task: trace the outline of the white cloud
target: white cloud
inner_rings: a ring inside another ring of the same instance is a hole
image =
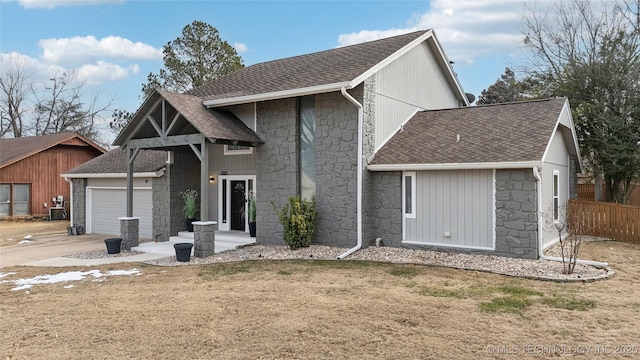
[[[117,64],[102,61],[98,61],[94,64],[86,64],[77,69],[78,79],[85,81],[88,83],[100,83],[108,81],[113,81],[122,80],[128,78],[130,74],[139,71],[139,66],[135,65],[124,67]]]
[[[75,6],[94,5],[98,5],[107,3],[121,3],[125,0],[18,0],[18,3],[22,6],[26,8],[49,8],[49,9],[61,6]]]
[[[246,44],[238,42],[235,42],[233,45],[234,49],[239,53],[243,53],[248,51],[249,49]]]
[[[405,28],[397,28],[385,30],[365,30],[355,33],[338,35],[338,43],[342,46],[358,43],[420,30],[430,29],[434,30],[449,59],[461,63],[471,64],[480,56],[499,53],[511,53],[517,49],[522,38],[519,28],[522,13],[524,9],[524,1],[502,0],[431,0],[429,12],[412,16]]]
[[[121,65],[116,63],[103,61],[99,60],[93,63],[84,64],[78,67],[65,67],[48,63],[44,61],[21,54],[13,52],[14,53],[0,53],[0,68],[7,69],[18,66],[28,75],[30,81],[37,85],[42,86],[48,83],[49,79],[55,74],[60,74],[70,71],[76,71],[77,79],[91,85],[99,84],[105,82],[122,80],[140,72],[140,66],[137,64]]]
[[[39,45],[43,50],[43,59],[47,62],[58,64],[77,64],[92,60],[103,59],[128,60],[157,60],[163,57],[162,50],[141,42],[132,42],[131,40],[117,36],[110,36],[98,39],[93,36],[78,36],[70,38],[44,39],[39,41]]]

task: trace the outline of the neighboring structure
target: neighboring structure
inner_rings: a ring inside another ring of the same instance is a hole
[[[41,136],[0,139],[0,217],[46,217],[50,216],[50,210],[53,206],[56,211],[51,213],[56,218],[66,217],[70,193],[68,183],[59,175],[76,166],[107,152],[103,148],[81,135],[67,132]],[[55,202],[51,202],[53,198],[57,198]]]
[[[72,169],[61,175],[71,183],[73,206],[71,210],[71,225],[82,225],[87,233],[94,233],[112,235],[120,235],[120,224],[118,217],[126,213],[127,161],[126,154],[120,147]],[[141,150],[134,162],[134,177],[133,181],[134,201],[134,216],[140,217],[139,226],[139,236],[146,239],[155,239],[154,229],[162,229],[162,222],[154,222],[154,211],[158,212],[157,218],[161,218],[167,207],[163,200],[169,192],[166,183],[168,179],[165,175],[168,156],[166,151]]]
[[[282,229],[273,205],[282,206],[290,196],[316,197],[319,215],[315,243],[350,248],[344,256],[381,238],[385,245],[437,247],[534,258],[548,237],[537,236],[543,230],[538,210],[552,202],[560,204],[569,194],[560,184],[569,184],[571,163],[579,168],[579,162],[569,160],[569,155],[578,155],[570,114],[565,100],[435,111],[469,106],[468,100],[433,32],[429,30],[253,65],[180,95],[156,89],[113,143],[122,147],[131,165],[142,149],[168,150],[171,155],[163,176],[167,178],[167,213],[154,212],[153,223],[169,225],[154,230],[154,239],[164,241],[185,227],[179,212],[181,204],[179,193],[189,188],[200,191],[200,220],[217,221],[220,231],[248,231],[244,209],[249,192],[255,192],[257,204],[257,242],[282,245]],[[429,155],[451,141],[451,128],[459,147],[445,147],[451,158],[443,162]],[[133,186],[128,186],[126,213],[110,215],[133,217],[135,200]],[[468,150],[483,154],[483,146],[495,146],[493,153],[507,156],[477,160]],[[414,196],[430,193],[443,196],[431,206]],[[445,209],[452,213],[465,213],[467,217],[438,218],[436,214]],[[526,142],[512,141],[508,138],[526,128]],[[433,186],[439,181],[456,183],[443,193]],[[409,162],[401,156],[405,152],[425,155]],[[455,195],[467,186],[478,191],[463,197]],[[131,185],[136,171],[128,166],[128,180]],[[559,184],[550,201],[548,197],[554,180]],[[542,169],[541,186],[534,179]],[[477,134],[487,141],[471,141]],[[557,178],[551,167],[559,163]],[[479,148],[461,147],[474,142]],[[481,130],[490,125],[490,132]],[[483,202],[470,204],[473,199]]]

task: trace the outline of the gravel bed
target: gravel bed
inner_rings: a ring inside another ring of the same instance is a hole
[[[577,264],[573,274],[567,275],[562,273],[563,267],[561,262],[513,258],[490,255],[469,254],[441,251],[418,250],[392,247],[369,247],[355,252],[347,257],[344,261],[351,261],[355,260],[428,265],[487,272],[505,275],[537,279],[563,281],[584,281],[602,279],[612,276],[614,272],[610,269],[587,265]],[[334,260],[348,249],[317,245],[313,245],[309,247],[291,251],[287,246],[258,245],[245,246],[235,250],[226,251],[206,258],[191,257],[189,262],[178,262],[174,256],[144,262],[151,265],[168,266],[178,266],[219,263],[252,260],[285,260],[296,259],[319,260]],[[142,252],[124,250],[117,254],[109,254],[103,250],[70,255],[66,257],[81,259],[94,259],[123,257],[142,254]],[[556,244],[545,250],[545,255],[560,257],[560,244]],[[601,238],[587,237],[583,242],[598,241],[607,241]]]
[[[545,280],[568,281],[587,281],[607,278],[614,274],[612,270],[593,266],[577,264],[574,273],[569,275],[562,274],[562,263],[544,260],[531,260],[488,255],[467,254],[438,251],[416,250],[391,247],[369,247],[355,252],[347,257],[346,261],[360,260],[440,266],[495,273],[505,275]],[[191,257],[190,262],[177,262],[174,256],[148,261],[148,264],[164,266],[179,266],[195,264],[206,264],[252,260],[282,260],[293,259],[334,260],[347,249],[316,245],[296,250],[291,250],[286,246],[277,246],[255,245],[221,253],[205,258]]]

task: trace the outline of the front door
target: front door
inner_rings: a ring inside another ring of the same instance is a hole
[[[248,203],[248,198],[249,194],[255,194],[255,187],[256,175],[219,175],[218,192],[218,227],[220,231],[226,231],[235,230],[248,232],[248,220],[245,214],[245,207]]]
[[[244,217],[246,201],[245,185],[245,181],[232,180],[230,181],[231,189],[231,215],[231,230],[238,230],[245,231],[245,221]]]

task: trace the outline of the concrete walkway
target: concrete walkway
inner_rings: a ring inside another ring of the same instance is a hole
[[[10,266],[22,265],[27,266],[58,267],[83,266],[92,266],[128,262],[142,262],[175,255],[174,243],[193,243],[193,233],[181,232],[179,236],[171,237],[170,241],[157,243],[142,239],[138,247],[133,247],[131,251],[138,251],[143,253],[129,256],[94,259],[80,259],[65,257],[74,254],[102,250],[106,250],[104,240],[114,236],[95,234],[71,236],[65,234],[34,237],[35,242],[0,247],[0,268]],[[239,232],[235,233],[216,233],[215,252],[217,253],[237,248],[239,246],[254,243],[256,238],[250,238],[247,234]]]

